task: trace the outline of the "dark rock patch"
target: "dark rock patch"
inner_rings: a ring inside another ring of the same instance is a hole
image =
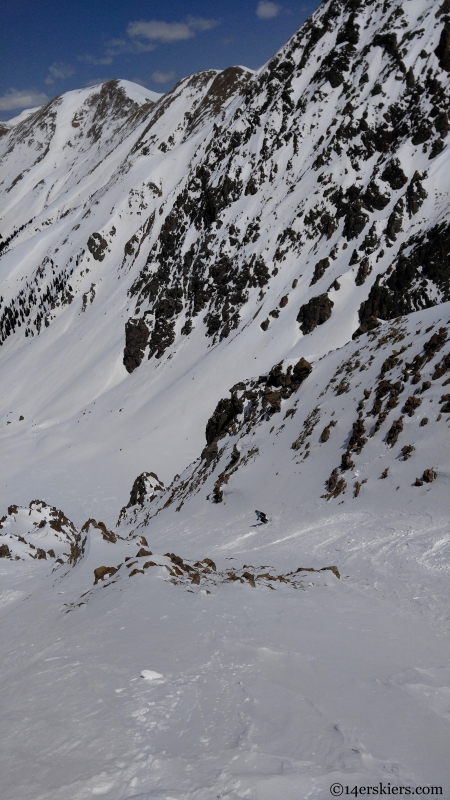
[[[149,339],[150,333],[144,319],[130,319],[126,322],[125,329],[125,343],[123,363],[128,373],[132,373],[141,363],[143,359],[145,350]]]
[[[91,526],[99,530],[100,530],[103,539],[111,543],[116,543],[117,539],[117,535],[112,531],[108,530],[105,524],[101,521],[97,521],[91,518],[84,523],[81,529],[82,533],[87,533]]]
[[[418,212],[421,206],[428,195],[421,182],[425,176],[416,171],[415,172],[412,179],[407,188],[406,195],[406,208],[409,218],[410,218]]]
[[[402,230],[402,225],[404,205],[404,201],[401,198],[395,205],[389,217],[385,232],[386,238],[392,242],[396,240],[398,235]]]
[[[94,585],[96,585],[99,580],[104,580],[105,577],[109,575],[113,575],[117,572],[117,568],[111,567],[102,566],[94,569],[94,574],[95,578]]]
[[[328,500],[337,497],[343,492],[344,492],[347,484],[343,478],[339,476],[337,467],[332,472],[330,476],[325,483],[327,494],[323,496]]]
[[[315,266],[313,276],[310,283],[310,286],[315,284],[319,280],[321,279],[330,265],[330,261],[328,257],[323,259],[319,260]]]
[[[410,239],[402,246],[395,262],[383,275],[377,277],[366,301],[361,304],[359,314],[362,329],[369,330],[369,322],[371,318],[389,320],[435,305],[439,302],[447,302],[450,298],[450,224],[442,223]],[[434,292],[429,291],[427,281],[439,291],[437,300]]]
[[[422,479],[424,482],[429,483],[433,482],[437,477],[437,473],[436,472],[433,468],[428,468],[430,469],[425,469],[423,474]]]
[[[409,459],[411,455],[415,450],[415,447],[412,445],[406,445],[401,448],[401,452],[403,456],[403,461],[405,461]]]
[[[330,436],[331,429],[337,424],[335,420],[332,420],[322,431],[319,441],[323,443],[327,442],[329,440]]]
[[[414,396],[409,396],[406,401],[403,410],[410,417],[414,416],[415,410],[422,404],[422,400],[418,397]]]
[[[9,546],[5,544],[1,544],[3,545],[0,545],[0,558],[11,558],[11,552]]]
[[[401,416],[399,419],[394,421],[391,426],[386,436],[386,443],[391,447],[396,443],[398,439],[400,434],[403,430],[403,421]]]
[[[106,240],[102,237],[100,233],[95,232],[88,238],[87,246],[92,255],[94,259],[100,262],[104,260],[105,256],[105,252],[108,245]]]
[[[392,159],[386,166],[381,175],[382,180],[387,182],[393,190],[400,190],[407,182],[407,178],[402,168],[398,159]]]
[[[439,61],[439,65],[445,72],[450,72],[450,27],[446,22],[441,32],[439,43],[434,52]]]
[[[368,257],[364,257],[361,261],[356,274],[355,279],[355,285],[359,286],[363,285],[368,277],[372,271],[372,268]]]
[[[302,305],[297,316],[297,321],[300,325],[300,329],[304,335],[312,332],[317,326],[325,323],[331,316],[334,304],[327,294],[323,294],[319,296],[311,298],[306,304]]]
[[[206,427],[206,437],[207,445],[209,445],[215,440],[226,433],[230,425],[237,415],[241,414],[243,410],[243,402],[237,396],[232,394],[230,399],[226,398],[219,401],[213,414],[208,421]]]

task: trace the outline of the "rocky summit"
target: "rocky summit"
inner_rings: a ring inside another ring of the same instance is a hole
[[[21,754],[7,750],[17,776],[7,788],[6,799],[42,798],[133,797],[234,798],[329,797],[329,785],[428,784],[448,784],[448,616],[450,539],[448,533],[450,382],[450,99],[450,3],[425,0],[325,0],[298,32],[258,72],[240,66],[194,73],[163,96],[121,79],[62,95],[0,127],[0,363],[1,486],[0,555],[6,589],[0,596],[10,628],[7,651],[8,720],[21,699],[14,680],[20,636],[47,657],[50,684],[39,678],[41,696],[72,708],[66,754],[76,741],[86,767],[71,771],[69,790],[56,766],[63,714],[49,735],[47,761],[39,760],[21,719],[14,721],[14,735],[24,742]],[[112,734],[109,750],[94,722],[91,767],[88,717],[98,699]],[[58,658],[73,665],[59,688]],[[84,654],[95,701],[77,664]],[[38,708],[33,719],[38,737],[46,728]],[[254,520],[254,508],[264,509],[269,523]],[[26,682],[37,664],[22,665]]]

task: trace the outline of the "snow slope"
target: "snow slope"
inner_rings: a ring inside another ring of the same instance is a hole
[[[358,312],[366,328],[373,314],[386,319],[448,298],[446,258],[437,271],[433,266],[440,237],[447,243],[447,168],[445,90],[449,77],[436,55],[445,18],[427,3],[391,3],[383,9],[371,4],[357,9],[324,4],[272,61],[256,74],[233,68],[222,73],[208,71],[186,79],[155,103],[145,90],[116,82],[61,96],[20,123],[2,141],[2,235],[7,242],[1,259],[3,315],[1,420],[14,420],[6,433],[3,486],[9,502],[27,503],[35,496],[56,504],[81,524],[87,515],[106,515],[111,523],[137,473],[152,468],[167,482],[193,459],[201,444],[204,421],[226,389],[245,376],[268,369],[281,358],[317,355],[344,344],[359,325]],[[393,272],[394,291],[384,286],[403,246],[408,254],[415,234],[419,250],[425,236],[426,278],[417,264]],[[191,413],[178,414],[180,390]],[[166,446],[168,424],[177,448]],[[27,465],[26,488],[23,479],[24,452]]]
[[[18,121],[0,140],[0,309],[1,547],[3,650],[2,797],[11,800],[70,798],[229,798],[330,797],[330,785],[439,785],[449,795],[448,742],[450,680],[449,643],[448,425],[450,419],[448,157],[449,3],[325,1],[298,33],[257,73],[242,67],[198,72],[161,96],[123,80],[65,94]],[[254,508],[267,512],[269,524],[256,525]]]

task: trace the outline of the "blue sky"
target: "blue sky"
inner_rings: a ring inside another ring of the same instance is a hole
[[[0,31],[0,119],[6,120],[18,114],[24,108],[36,106],[63,92],[113,78],[125,78],[142,84],[155,91],[166,92],[181,78],[205,68],[223,69],[234,64],[242,64],[254,69],[265,63],[301,25],[319,4],[319,0],[288,0],[277,2],[266,0],[155,0],[19,0],[9,0],[3,7]]]

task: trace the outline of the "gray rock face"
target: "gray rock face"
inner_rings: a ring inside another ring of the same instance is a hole
[[[299,322],[301,331],[305,335],[312,332],[318,325],[322,325],[330,318],[334,304],[327,294],[311,298],[307,303],[301,306],[297,318],[297,322]]]

